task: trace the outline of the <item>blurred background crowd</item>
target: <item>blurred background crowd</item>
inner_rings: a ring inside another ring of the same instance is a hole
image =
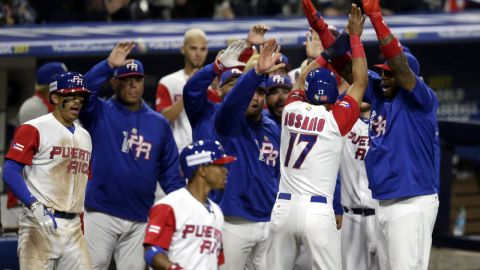
[[[299,0],[34,0],[0,0],[0,25],[33,24],[102,21],[136,21],[154,19],[166,20],[188,18],[205,18],[230,19],[254,16],[292,16],[301,15],[301,5]],[[480,9],[480,0],[381,0],[384,15],[426,12],[455,12],[472,9]],[[323,15],[329,17],[347,15],[352,0],[319,0],[316,8],[321,11]]]

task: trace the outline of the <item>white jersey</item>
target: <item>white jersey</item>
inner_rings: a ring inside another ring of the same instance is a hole
[[[377,203],[372,197],[371,191],[368,187],[368,180],[366,172],[364,159],[369,148],[369,140],[368,131],[369,125],[359,118],[352,129],[344,139],[346,141],[342,152],[342,156],[340,168],[340,177],[342,182],[341,187],[341,199],[342,205],[348,208],[375,208]]]
[[[183,88],[189,78],[182,68],[181,70],[172,73],[161,78],[157,89],[156,106],[158,112],[171,105],[183,96]],[[170,123],[175,140],[179,151],[181,151],[184,147],[192,142],[192,129],[191,127],[184,109],[183,109],[176,120]]]
[[[7,155],[8,158],[27,165],[24,169],[26,184],[31,193],[44,205],[60,211],[75,213],[83,212],[86,185],[89,176],[92,145],[89,133],[79,125],[74,123],[75,129],[73,133],[63,126],[51,113],[26,122],[26,123],[18,128],[10,150]]]
[[[191,194],[185,187],[171,193],[157,202],[151,209],[144,244],[155,246],[159,246],[166,250],[170,261],[175,262],[187,270],[200,269],[218,269],[218,265],[223,263],[222,238],[222,230],[224,222],[224,218],[219,206],[212,201],[208,199],[209,205],[204,205],[191,195]]]
[[[281,176],[279,192],[285,192],[294,194],[317,195],[321,195],[333,199],[333,195],[340,161],[340,156],[344,141],[336,121],[331,111],[327,111],[324,106],[317,106],[311,105],[305,102],[295,101],[285,106],[282,115],[281,152]]]

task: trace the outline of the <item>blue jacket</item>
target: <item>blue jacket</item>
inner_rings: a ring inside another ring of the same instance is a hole
[[[160,114],[152,110],[144,102],[139,110],[134,112],[129,110],[114,97],[104,101],[98,96],[100,89],[104,82],[112,76],[113,72],[105,60],[95,66],[84,76],[87,88],[92,91],[86,110],[82,111],[80,119],[84,126],[89,132],[92,138],[93,149],[92,154],[92,178],[87,185],[85,203],[86,207],[117,217],[138,222],[146,222],[149,210],[153,203],[157,180],[166,193],[171,192],[186,185],[179,175],[178,152],[168,121]]]
[[[237,161],[230,165],[226,188],[220,205],[224,215],[241,217],[254,222],[265,222],[270,220],[271,212],[278,189],[279,171],[280,129],[275,123],[263,115],[259,122],[250,121],[244,115],[256,90],[264,78],[255,74],[253,69],[241,76],[233,88],[216,111],[214,115],[214,127],[219,139],[227,153],[237,157]]]
[[[440,154],[439,137],[436,113],[439,103],[435,93],[417,76],[416,81],[416,86],[411,92],[401,88],[391,100],[384,98],[380,83],[381,79],[379,75],[369,71],[369,85],[364,99],[372,105],[369,131],[370,147],[365,160],[368,179],[373,198],[383,200],[425,195],[437,193],[439,189],[439,174]]]

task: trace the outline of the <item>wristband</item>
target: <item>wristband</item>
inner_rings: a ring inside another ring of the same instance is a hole
[[[355,58],[364,58],[366,57],[360,37],[358,34],[351,34],[350,37],[350,43],[352,50],[352,57]]]
[[[221,62],[217,60],[213,63],[213,68],[215,73],[218,75],[219,75],[223,72],[225,68]]]
[[[398,39],[394,37],[390,42],[380,47],[381,50],[386,59],[390,59],[402,53],[403,52],[402,47]]]
[[[158,246],[151,246],[145,251],[144,256],[144,258],[147,264],[151,267],[153,267],[153,262],[154,258],[157,254],[164,253],[165,253],[165,250],[162,248]]]
[[[320,67],[325,67],[327,63],[327,61],[321,54],[320,56],[315,59],[315,60]]]

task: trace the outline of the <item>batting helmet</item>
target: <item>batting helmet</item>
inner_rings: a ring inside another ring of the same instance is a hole
[[[180,154],[180,166],[184,177],[188,179],[192,178],[194,173],[201,165],[214,164],[227,164],[232,162],[236,160],[236,157],[226,155],[222,146],[219,141],[207,140],[199,140],[185,147]]]
[[[334,74],[329,70],[325,68],[320,68],[310,72],[307,76],[305,83],[305,90],[307,98],[310,103],[315,105],[319,105],[327,103],[335,103],[338,97],[338,91],[336,78]]]
[[[91,91],[84,87],[84,80],[83,75],[77,72],[70,71],[66,72],[60,74],[53,77],[49,87],[49,91],[50,95],[53,93],[64,95],[68,95],[79,94],[87,96],[91,94]],[[50,101],[52,103],[51,98]]]

